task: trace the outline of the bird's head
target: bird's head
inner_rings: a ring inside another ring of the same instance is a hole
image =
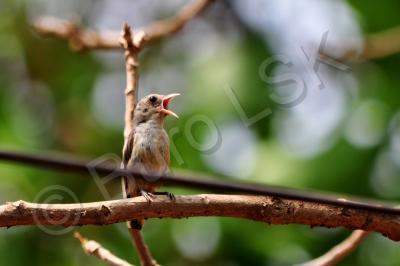
[[[173,94],[163,95],[155,94],[151,94],[144,97],[139,101],[136,107],[134,117],[135,123],[138,124],[152,120],[158,122],[163,123],[166,116],[171,115],[177,118],[179,116],[169,109],[169,104],[171,100],[181,94],[175,93]]]

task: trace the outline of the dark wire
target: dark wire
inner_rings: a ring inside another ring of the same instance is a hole
[[[175,186],[221,192],[240,193],[255,195],[273,196],[288,199],[305,201],[324,204],[328,204],[345,208],[354,208],[394,215],[400,215],[400,208],[375,201],[364,199],[357,200],[343,199],[330,195],[296,189],[250,183],[231,182],[213,179],[209,177],[191,177],[175,175],[161,174],[141,173],[134,171],[99,165],[94,165],[77,160],[71,159],[65,159],[27,154],[7,151],[0,151],[0,160],[60,171],[87,174],[91,171],[96,171],[96,173],[104,175],[123,176],[135,176],[135,178],[141,178],[151,182],[154,181],[163,183],[164,185]]]

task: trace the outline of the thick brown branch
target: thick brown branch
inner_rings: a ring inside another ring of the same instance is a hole
[[[80,235],[78,232],[75,232],[74,237],[79,240],[85,253],[96,257],[105,262],[109,265],[114,266],[132,266],[131,264],[119,258],[114,255],[109,251],[103,247],[97,242],[92,240],[89,240]]]
[[[40,204],[18,201],[0,206],[0,227],[8,227],[18,225],[29,225],[36,224],[69,226],[90,224],[101,225],[144,218],[177,218],[203,216],[217,216],[242,218],[274,224],[286,224],[293,223],[313,226],[336,227],[345,227],[352,230],[359,229],[378,232],[393,240],[400,241],[400,216],[395,214],[385,214],[375,211],[363,210],[356,208],[339,207],[334,205],[296,200],[290,200],[279,197],[232,195],[205,194],[190,196],[178,196],[176,201],[171,201],[167,198],[162,196],[155,197],[153,202],[149,203],[142,197],[121,200],[76,204]]]
[[[75,23],[69,21],[56,18],[48,16],[43,16],[36,20],[33,25],[34,29],[41,34],[47,35],[58,38],[67,40],[69,42],[71,49],[78,51],[94,49],[109,49],[120,48],[118,41],[118,33],[114,32],[96,32],[91,30],[83,29]]]
[[[342,242],[335,246],[330,250],[322,256],[315,259],[306,263],[299,265],[300,266],[332,266],[336,265],[346,257],[352,253],[363,241],[370,233],[370,232],[360,230],[356,230],[347,238]]]

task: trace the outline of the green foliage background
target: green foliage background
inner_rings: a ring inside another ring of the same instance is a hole
[[[184,95],[172,105],[177,107],[181,120],[168,119],[167,130],[174,129],[173,141],[183,161],[173,156],[172,168],[174,172],[192,173],[197,172],[218,176],[222,175],[205,161],[202,153],[192,146],[185,135],[185,126],[194,115],[206,115],[218,127],[230,121],[240,121],[238,114],[224,92],[224,84],[231,83],[248,117],[257,114],[267,106],[271,108],[272,114],[249,127],[256,140],[256,152],[255,165],[246,180],[301,188],[321,190],[392,200],[400,200],[400,167],[390,165],[385,168],[391,175],[384,187],[391,187],[392,194],[376,193],[370,180],[377,160],[391,160],[383,153],[391,146],[391,138],[399,136],[400,131],[389,134],[390,124],[400,108],[400,54],[351,66],[359,86],[358,95],[350,100],[349,117],[361,103],[372,102],[372,126],[384,131],[383,138],[374,146],[366,148],[356,147],[344,137],[345,123],[334,132],[338,137],[330,148],[311,158],[301,158],[293,155],[281,145],[273,128],[274,115],[282,110],[269,99],[270,89],[258,76],[259,64],[272,53],[266,46],[260,35],[240,21],[235,21],[242,34],[235,45],[225,49],[224,43],[217,43],[217,54],[194,65],[186,64],[187,59],[177,51],[171,55],[166,53],[165,47],[174,43],[170,40],[153,45],[142,54],[142,73],[176,64],[185,78],[185,88],[170,88],[167,92],[178,91]],[[1,0],[0,6],[0,149],[22,150],[40,154],[56,151],[91,159],[110,153],[119,155],[122,147],[122,116],[115,126],[106,126],[95,118],[93,106],[94,91],[100,76],[112,70],[99,57],[100,52],[79,54],[71,51],[65,42],[41,37],[32,31],[25,1]],[[172,220],[165,219],[148,221],[144,230],[144,235],[156,258],[165,265],[292,265],[318,256],[347,236],[349,231],[342,229],[311,228],[299,225],[271,226],[250,221],[224,218],[200,218],[196,219]],[[98,260],[83,253],[77,241],[72,238],[72,231],[59,235],[49,234],[35,226],[0,229],[0,265],[100,265]],[[38,199],[39,193],[49,186],[58,185],[68,189],[82,202],[99,201],[105,199],[90,176],[78,176],[0,163],[0,199],[2,203],[21,199],[31,201]],[[357,14],[364,34],[376,32],[400,25],[400,3],[395,0],[382,1],[348,1]],[[398,244],[375,234],[340,265],[400,265],[400,248]],[[103,227],[91,226],[76,228],[84,235],[101,243],[117,255],[138,264],[124,224]],[[209,129],[200,123],[192,128],[195,139],[201,142],[206,138]],[[123,97],[124,76],[120,75],[120,82],[109,88],[118,92]],[[58,201],[71,203],[72,198],[65,194]],[[105,108],[121,108],[111,100]],[[193,193],[182,189],[174,189],[175,193]],[[123,69],[123,58],[121,53],[118,63]],[[165,88],[156,88],[157,92],[166,93]],[[119,185],[109,184],[112,192]],[[180,245],[189,247],[186,254]],[[225,19],[237,19],[234,14]],[[187,34],[183,31],[177,37]]]

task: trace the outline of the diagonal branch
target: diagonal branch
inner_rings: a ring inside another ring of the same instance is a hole
[[[346,257],[352,253],[363,241],[370,233],[370,232],[360,230],[356,230],[347,238],[342,242],[335,246],[323,255],[306,263],[300,264],[297,266],[333,266],[340,262]]]
[[[391,28],[384,31],[371,34],[367,34],[364,38],[362,50],[349,46],[344,54],[344,55],[339,57],[331,55],[329,52],[323,52],[319,54],[320,58],[325,59],[332,59],[340,61],[345,62],[359,63],[368,60],[373,60],[382,58],[396,54],[400,52],[400,26],[396,26],[398,27]]]
[[[79,51],[84,51],[92,49],[111,49],[120,48],[118,40],[118,32],[97,32],[87,29],[85,29],[74,23],[70,21],[64,20],[49,16],[42,16],[34,21],[33,27],[38,33],[61,39],[67,40],[72,50]]]
[[[400,26],[391,28],[384,31],[373,34],[368,35],[365,41],[363,51],[361,55],[362,58],[371,60],[372,59],[376,59],[392,55],[400,52]]]
[[[121,49],[117,32],[97,32],[83,28],[79,25],[70,21],[56,18],[49,16],[44,16],[34,20],[33,27],[39,34],[48,35],[57,38],[67,40],[73,50],[80,51],[85,51],[93,49]],[[180,9],[175,16],[167,19],[156,21],[138,31],[145,35],[143,42],[138,46],[139,48],[146,44],[160,39],[176,32],[183,28],[185,24],[206,9],[206,8],[216,0],[192,0]]]
[[[41,204],[18,201],[0,206],[0,227],[9,227],[19,225],[32,225],[36,224],[69,226],[76,225],[103,225],[145,218],[181,218],[203,216],[213,216],[241,218],[273,224],[288,224],[293,223],[313,226],[334,227],[345,227],[352,230],[359,229],[378,232],[393,240],[400,241],[400,214],[385,214],[375,211],[362,210],[357,208],[346,208],[328,204],[286,199],[278,197],[262,196],[234,195],[205,194],[189,196],[177,196],[175,202],[164,196],[156,196],[151,204],[142,197],[119,200],[88,203],[68,204]]]
[[[183,28],[186,23],[202,12],[211,4],[216,0],[192,0],[187,4],[180,9],[175,16],[168,19],[157,21],[142,29],[142,31],[146,33],[144,40],[146,43],[156,41],[164,37],[177,32],[178,31]]]
[[[97,242],[92,240],[89,240],[80,235],[78,232],[75,232],[74,237],[78,240],[79,240],[85,253],[96,257],[105,262],[109,265],[114,266],[134,266],[129,263],[117,257],[109,251],[103,247]]]

